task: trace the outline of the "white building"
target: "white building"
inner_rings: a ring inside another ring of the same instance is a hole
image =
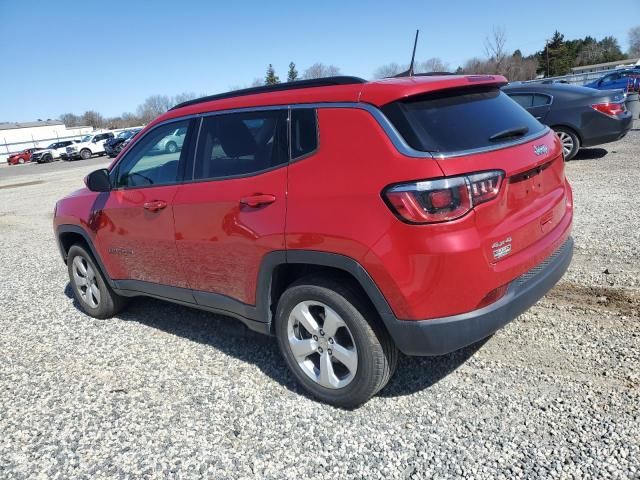
[[[77,138],[82,135],[92,132],[93,128],[89,126],[73,127],[67,128],[61,121],[46,121],[27,122],[17,123],[0,123],[0,162],[5,163],[8,154],[21,151],[27,148],[36,147],[45,147],[54,142],[60,140]]]
[[[574,74],[580,74],[593,73],[595,72],[604,74],[606,71],[611,70],[618,68],[640,66],[640,59],[627,59],[623,60],[609,62],[597,64],[575,67],[571,68],[571,72]]]

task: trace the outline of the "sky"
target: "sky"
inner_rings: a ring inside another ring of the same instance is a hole
[[[151,94],[174,95],[184,92],[212,94],[250,85],[255,78],[263,78],[269,62],[284,80],[290,60],[296,63],[299,73],[315,62],[337,65],[343,74],[371,78],[377,67],[392,62],[409,62],[415,29],[421,29],[416,57],[419,61],[438,56],[454,69],[473,56],[484,56],[484,40],[494,25],[505,27],[508,51],[519,48],[525,55],[540,50],[556,29],[569,38],[615,36],[626,51],[628,29],[640,24],[640,0],[617,0],[606,8],[606,2],[590,0],[538,0],[524,3],[500,0],[397,1],[391,2],[334,0],[304,1],[109,0],[105,1],[25,0],[0,0],[0,121],[27,121],[54,118],[65,112],[80,114],[92,108],[107,117],[133,111]]]

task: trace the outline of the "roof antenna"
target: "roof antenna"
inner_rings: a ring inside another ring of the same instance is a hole
[[[398,74],[393,77],[410,77],[414,76],[414,68],[415,56],[418,39],[419,34],[419,30],[416,30],[415,38],[411,60],[408,70],[404,72]]]

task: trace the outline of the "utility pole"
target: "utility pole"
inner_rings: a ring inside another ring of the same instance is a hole
[[[550,75],[550,73],[549,68],[550,70],[549,61],[548,42],[548,40],[545,40],[546,59],[547,66],[546,71],[547,77],[551,76]]]

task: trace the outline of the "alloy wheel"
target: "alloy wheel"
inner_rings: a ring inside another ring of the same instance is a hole
[[[92,266],[88,263],[86,259],[80,256],[76,256],[73,260],[72,269],[74,283],[83,301],[92,308],[97,308],[100,302],[101,295],[96,280],[96,276]]]
[[[574,143],[572,137],[567,133],[562,131],[558,131],[557,134],[562,144],[563,152],[565,159],[571,153],[574,147]]]
[[[327,305],[316,301],[304,301],[297,304],[292,310],[289,316],[287,326],[287,334],[289,347],[301,370],[312,380],[325,388],[338,389],[347,386],[355,377],[358,366],[358,353],[354,339],[347,325],[339,314]]]

